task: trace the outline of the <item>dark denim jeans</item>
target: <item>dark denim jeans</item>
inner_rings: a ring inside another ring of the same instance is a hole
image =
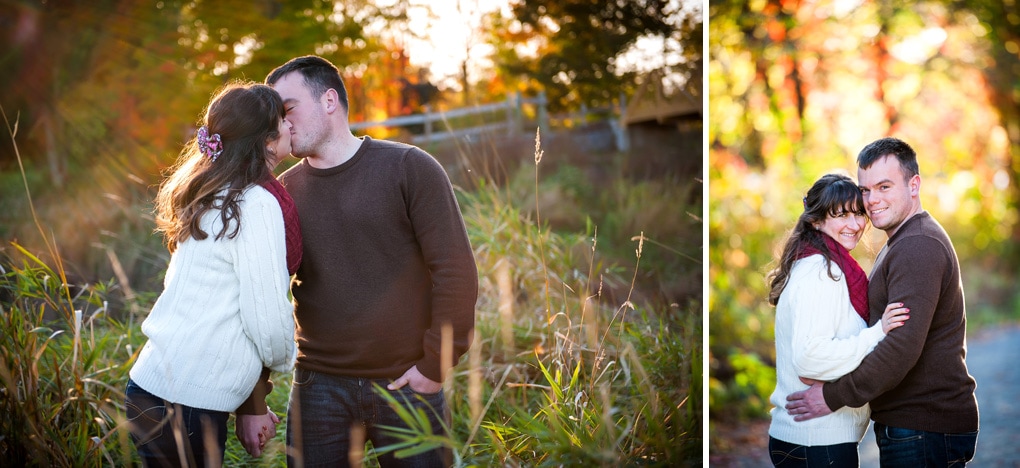
[[[294,373],[287,419],[288,466],[321,467],[348,467],[350,451],[363,451],[365,440],[370,440],[376,449],[403,441],[379,426],[408,427],[398,415],[376,391],[374,383],[391,395],[406,408],[426,414],[434,434],[445,434],[441,421],[449,425],[445,399],[442,391],[435,394],[418,394],[407,385],[395,391],[385,390],[390,379],[369,379],[342,377],[297,368]],[[378,461],[382,467],[437,467],[450,465],[449,451],[441,448],[405,458],[397,458],[392,451],[379,456]]]
[[[823,446],[806,446],[794,444],[770,437],[769,442],[769,452],[773,466],[787,468],[828,467],[838,467],[859,468],[858,443],[847,443]]]
[[[907,467],[963,467],[972,460],[975,453],[978,432],[951,434],[947,434],[892,427],[875,422],[874,429],[880,453],[880,465],[884,468]]]
[[[225,447],[229,413],[225,412],[206,410],[168,402],[148,392],[129,380],[125,395],[126,415],[131,438],[135,444],[144,467],[221,466]]]

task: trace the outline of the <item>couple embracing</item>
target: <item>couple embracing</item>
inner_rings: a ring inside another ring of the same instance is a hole
[[[872,418],[882,467],[963,466],[974,457],[978,431],[978,408],[974,392],[976,383],[966,369],[966,317],[959,263],[952,243],[942,226],[922,208],[920,198],[921,181],[916,154],[908,144],[895,138],[884,138],[867,145],[858,156],[858,183],[843,175],[825,175],[814,184],[803,199],[804,210],[784,246],[777,268],[769,274],[770,303],[776,307],[775,327],[777,386],[770,399],[773,405],[769,447],[771,460],[776,467],[859,466],[858,445]],[[868,277],[850,254],[861,238],[868,220],[888,236]]]
[[[289,466],[342,466],[359,461],[367,439],[378,449],[402,441],[385,429],[407,427],[388,400],[394,400],[427,417],[434,434],[449,429],[448,407],[441,387],[445,374],[470,345],[477,292],[477,269],[455,194],[443,167],[424,150],[408,145],[352,135],[348,120],[349,98],[337,67],[321,57],[307,56],[294,59],[272,71],[264,83],[228,83],[208,105],[196,137],[185,146],[156,198],[157,229],[163,231],[172,254],[162,292],[141,327],[148,339],[131,368],[125,399],[127,425],[144,466],[220,466],[223,461],[229,416],[235,414],[235,433],[247,452],[259,457],[281,421],[266,405],[270,372],[295,372],[287,412],[287,457]],[[377,458],[381,466],[449,466],[449,452],[440,448],[398,459],[392,451]],[[288,153],[301,160],[276,179],[271,172]]]

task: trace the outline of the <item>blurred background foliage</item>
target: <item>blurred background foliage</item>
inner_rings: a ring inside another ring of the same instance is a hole
[[[352,122],[375,121],[421,111],[421,102],[410,103],[402,93],[408,85],[431,88],[433,110],[505,101],[510,94],[549,95],[550,109],[563,112],[616,104],[639,85],[642,73],[655,68],[666,72],[664,81],[676,88],[697,69],[702,49],[701,7],[674,0],[596,3],[531,0],[509,3],[469,0],[452,3],[417,0],[274,0],[244,1],[123,0],[73,1],[0,0],[0,105],[16,135],[27,181],[41,221],[57,242],[72,280],[118,277],[119,283],[145,291],[158,290],[168,257],[157,236],[152,236],[151,201],[163,170],[170,165],[184,142],[192,137],[204,105],[219,86],[233,79],[261,81],[271,69],[298,55],[320,54],[340,67],[350,94]],[[0,240],[17,240],[33,253],[45,251],[30,217],[26,187],[9,137],[5,131],[0,146]],[[456,74],[433,73],[427,61],[409,59],[411,43],[432,40],[420,25],[438,24],[449,14],[471,19],[478,27],[469,32]],[[572,48],[610,27],[613,39],[599,44],[598,50]],[[277,168],[284,171],[293,158]],[[506,174],[477,174],[483,178]],[[644,55],[634,53],[644,44]]]
[[[801,210],[801,198],[814,180],[828,172],[844,172],[856,179],[856,155],[868,142],[890,135],[907,141],[917,150],[922,178],[922,205],[949,231],[961,259],[970,330],[992,323],[1020,320],[1020,297],[1015,287],[1020,261],[1020,224],[1017,219],[1020,197],[1020,14],[1013,0],[908,2],[757,0],[709,2],[709,141],[709,367],[710,437],[714,449],[727,442],[723,429],[745,421],[768,419],[768,397],[774,387],[774,309],[768,305],[765,275],[774,265],[775,254]],[[887,237],[873,227],[853,254],[867,271]]]
[[[92,280],[120,275],[121,284],[152,292],[159,286],[168,255],[152,232],[151,201],[163,170],[172,163],[184,142],[191,138],[203,108],[216,88],[232,79],[262,80],[268,71],[295,55],[322,52],[337,64],[387,63],[388,52],[380,37],[366,32],[372,20],[401,22],[401,8],[376,8],[372,2],[347,2],[335,9],[332,3],[316,1],[255,3],[110,0],[89,3],[59,0],[50,2],[1,2],[0,11],[4,33],[0,38],[0,67],[7,71],[0,79],[3,109],[11,125],[18,124],[16,139],[40,220],[51,232],[74,280]],[[5,208],[0,213],[0,239],[17,239],[31,251],[43,251],[31,225],[25,188],[8,135],[0,150],[0,194]],[[354,76],[352,92],[364,89],[356,85],[390,69],[382,66]],[[352,116],[364,116],[367,99],[354,97]],[[118,258],[120,273],[109,259]]]

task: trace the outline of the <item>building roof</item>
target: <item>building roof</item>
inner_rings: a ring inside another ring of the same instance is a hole
[[[684,85],[668,89],[664,82],[664,70],[658,69],[647,73],[638,88],[627,104],[621,120],[624,126],[647,122],[670,123],[682,120],[701,119],[703,115],[702,84],[700,69],[695,70]]]

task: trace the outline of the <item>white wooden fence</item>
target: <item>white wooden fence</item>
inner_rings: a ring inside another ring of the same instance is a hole
[[[607,114],[616,134],[617,146],[623,149],[626,145],[626,139],[619,130],[618,109],[614,108],[589,109],[585,106],[577,113],[550,118],[547,109],[547,101],[544,92],[533,98],[522,98],[519,93],[507,97],[506,101],[449,110],[442,112],[432,112],[427,105],[424,113],[390,118],[382,121],[352,122],[350,126],[352,131],[361,131],[375,127],[396,127],[423,126],[424,132],[412,136],[412,144],[434,143],[457,138],[468,138],[484,134],[513,136],[525,131],[530,133],[531,129],[524,129],[524,106],[528,105],[535,106],[535,119],[539,128],[545,134],[550,131],[550,126],[568,126],[573,122],[587,122],[589,114]],[[465,128],[450,129],[449,120],[463,117],[501,114],[505,115],[502,119]],[[620,108],[624,107],[621,100]]]

